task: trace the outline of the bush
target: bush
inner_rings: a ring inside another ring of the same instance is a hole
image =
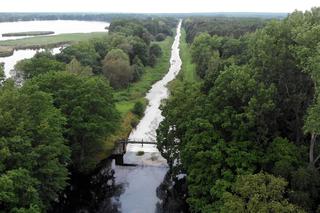
[[[145,107],[144,108],[143,102],[142,104],[139,100],[138,102],[136,102],[133,109],[132,108],[132,113],[133,113],[138,116],[141,117],[144,115],[144,111]]]
[[[162,33],[158,33],[160,34],[157,34],[155,38],[157,42],[158,41],[162,41],[165,40],[166,36],[166,35]]]

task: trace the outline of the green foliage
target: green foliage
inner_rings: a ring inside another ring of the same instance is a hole
[[[318,201],[320,197],[319,189],[320,185],[320,175],[318,170],[314,168],[310,167],[301,167],[294,171],[292,173],[291,186],[291,190],[289,193],[289,197],[291,201],[299,205],[310,212],[314,212],[316,208],[318,211],[319,209],[319,203]]]
[[[71,62],[73,58],[75,58],[84,66],[90,66],[92,69],[94,73],[100,73],[101,71],[101,67],[99,61],[100,60],[101,60],[100,56],[97,52],[93,43],[93,42],[88,41],[84,41],[74,45],[72,45],[63,49],[61,53],[60,53],[56,56],[58,60],[63,62],[67,64]]]
[[[65,69],[65,64],[57,61],[54,57],[50,52],[38,52],[33,58],[29,59],[25,59],[17,63],[15,67],[16,70],[21,73],[24,79],[29,79],[39,75],[47,73],[53,71],[64,71]]]
[[[69,162],[70,150],[65,144],[63,136],[63,127],[65,120],[59,111],[52,104],[53,100],[49,94],[38,91],[35,87],[25,86],[19,89],[15,88],[9,80],[0,90],[0,174],[0,205],[2,210],[7,211],[13,211],[24,208],[27,209],[40,209],[44,210],[49,207],[50,202],[58,198],[58,193],[62,191],[67,184],[68,174],[66,167]]]
[[[75,58],[73,58],[70,63],[66,65],[66,71],[72,73],[79,75],[83,75],[88,76],[93,75],[92,70],[92,68],[88,66],[82,66],[80,62]]]
[[[266,161],[265,169],[271,171],[273,175],[284,177],[282,178],[290,179],[291,173],[298,167],[304,165],[300,161],[303,155],[301,150],[295,145],[287,140],[279,137],[277,137],[271,143],[266,151],[265,161]]]
[[[215,35],[227,37],[230,36],[238,38],[248,32],[253,32],[258,29],[264,26],[267,20],[256,18],[242,18],[238,17],[234,18],[228,17],[215,17],[211,18],[205,17],[200,17],[198,18],[186,19],[184,22],[184,28],[186,29],[187,35],[186,39],[188,43],[192,43],[195,37],[200,33],[207,32],[211,35]]]
[[[132,113],[133,113],[139,116],[140,117],[142,117],[144,114],[145,106],[139,101],[134,104],[134,108],[132,109]]]
[[[133,60],[132,68],[133,70],[133,82],[136,82],[141,79],[141,77],[144,73],[144,67],[141,61],[138,57],[135,57]]]
[[[268,174],[264,173],[260,173],[252,175],[246,175],[238,176],[236,181],[233,186],[231,193],[229,192],[224,193],[223,198],[223,204],[220,212],[224,213],[231,212],[247,213],[264,212],[285,212],[289,213],[298,212],[305,212],[293,204],[292,204],[287,201],[284,196],[287,183],[284,178],[278,178]]]
[[[72,151],[72,163],[74,168],[79,171],[84,173],[89,172],[94,169],[98,161],[96,157],[97,154],[102,151],[104,140],[116,130],[118,122],[119,116],[115,108],[112,94],[112,90],[108,84],[103,79],[96,77],[91,77],[76,75],[65,72],[59,72],[40,76],[32,80],[29,84],[37,86],[42,91],[52,94],[55,106],[60,109],[65,116],[67,120],[65,137],[68,141]]]
[[[160,34],[157,34],[155,38],[157,42],[158,41],[162,41],[165,40],[166,36],[166,35],[162,33],[158,33]]]
[[[162,114],[164,118],[157,132],[158,148],[167,160],[174,178],[179,174],[186,174],[188,190],[187,201],[192,212],[315,212],[320,209],[319,170],[320,160],[318,139],[320,110],[319,105],[319,59],[320,29],[319,8],[314,8],[310,11],[302,12],[296,11],[283,20],[264,21],[251,19],[228,19],[190,18],[184,22],[187,40],[191,43],[190,54],[200,81],[195,84],[189,84],[184,75],[171,86],[171,97],[164,104]],[[188,48],[182,46],[182,57],[186,58]]]
[[[150,47],[150,49],[149,54],[151,55],[155,55],[156,57],[160,57],[162,55],[162,51],[160,46],[159,45],[155,43],[156,44],[152,44]]]
[[[4,65],[2,64],[0,64],[0,85],[1,85],[5,78],[4,67]]]
[[[103,73],[108,80],[109,80],[112,87],[117,88],[123,88],[129,85],[129,84],[133,77],[133,71],[130,65],[130,63],[128,55],[120,49],[113,49],[107,54],[102,63],[103,65]]]

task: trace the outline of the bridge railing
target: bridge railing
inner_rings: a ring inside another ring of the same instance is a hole
[[[146,144],[151,144],[155,145],[158,143],[155,141],[150,140],[136,139],[124,139],[119,141],[120,143],[124,143],[129,144],[127,143],[136,144],[143,144],[141,145]]]

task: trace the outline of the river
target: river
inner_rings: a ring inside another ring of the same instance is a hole
[[[53,212],[57,213],[66,212],[70,213],[77,212],[120,213],[156,213],[163,212],[163,204],[165,199],[175,200],[176,199],[166,195],[168,183],[168,166],[166,161],[161,155],[155,145],[135,145],[129,144],[124,159],[124,164],[131,164],[136,166],[119,166],[115,165],[114,160],[106,159],[93,174],[86,176],[75,174],[71,177],[72,182],[68,188],[65,195],[60,198],[60,202],[55,206]],[[169,93],[167,84],[175,78],[181,69],[182,62],[179,55],[179,48],[181,32],[181,20],[176,28],[176,35],[171,50],[170,67],[166,75],[159,81],[154,84],[145,97],[149,103],[145,111],[145,115],[140,121],[136,128],[131,133],[129,138],[147,141],[156,141],[156,130],[163,119],[159,108],[163,99],[168,98]],[[138,150],[145,153],[141,156],[137,155]],[[179,210],[183,207],[178,206]]]
[[[0,22],[0,40],[5,40],[20,39],[25,37],[2,37],[1,35],[4,33],[18,32],[31,31],[54,31],[55,33],[54,35],[60,34],[71,33],[81,33],[98,32],[102,32],[106,31],[105,27],[109,26],[110,24],[106,22],[86,21],[62,20],[54,20],[50,21],[32,21],[10,22]],[[12,77],[13,73],[14,66],[19,60],[31,58],[40,50],[27,49],[25,50],[15,50],[13,55],[8,57],[0,57],[0,63],[4,63],[4,68],[5,74],[7,78]],[[60,48],[53,48],[53,54],[58,53]],[[34,37],[33,35],[28,37]]]
[[[119,203],[119,211],[126,213],[147,213],[156,212],[157,203],[161,203],[156,193],[156,189],[162,182],[168,170],[168,166],[165,159],[160,154],[155,145],[145,145],[129,144],[127,147],[127,152],[124,156],[124,163],[135,164],[138,166],[130,167],[112,165],[115,172],[115,178],[116,184],[120,184],[124,186],[124,192],[118,197],[114,201]],[[181,22],[180,20],[174,42],[172,46],[170,62],[170,69],[163,79],[155,83],[147,94],[146,97],[149,103],[145,111],[145,115],[141,120],[136,128],[131,133],[129,138],[133,140],[135,139],[147,141],[156,141],[156,130],[163,119],[163,117],[159,108],[162,100],[167,98],[169,94],[167,84],[174,79],[181,69],[182,62],[179,55],[179,48],[181,32]],[[138,151],[144,151],[144,155],[140,156],[136,155]]]

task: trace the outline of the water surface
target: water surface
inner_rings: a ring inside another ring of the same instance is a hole
[[[166,161],[161,155],[155,145],[145,145],[129,144],[127,148],[127,152],[124,156],[124,162],[138,165],[134,167],[120,166],[113,165],[115,173],[115,183],[123,186],[124,192],[119,196],[113,198],[114,202],[118,204],[120,212],[129,213],[152,213],[157,211],[157,205],[161,202],[157,195],[157,188],[162,182],[168,170],[168,166]],[[174,79],[179,72],[182,64],[179,54],[179,50],[181,21],[180,20],[177,30],[176,36],[172,46],[170,64],[170,69],[163,79],[154,84],[146,96],[149,103],[145,111],[145,114],[135,130],[132,131],[129,138],[147,141],[156,141],[156,130],[163,119],[163,117],[159,108],[162,100],[167,98],[169,94],[167,84]],[[144,151],[145,154],[141,156],[137,156],[137,151]]]
[[[0,22],[0,40],[10,40],[28,37],[33,37],[35,36],[2,37],[2,33],[24,32],[31,31],[53,31],[56,33],[51,35],[59,34],[72,33],[80,33],[99,32],[103,32],[107,30],[104,28],[110,25],[106,22],[88,21],[64,20],[50,20],[46,21],[30,21],[8,22]]]
[[[27,49],[23,50],[15,50],[13,55],[12,55],[8,57],[0,57],[0,63],[4,63],[4,70],[6,78],[8,78],[12,76],[14,76],[15,72],[14,71],[14,67],[17,62],[24,59],[28,59],[31,58],[38,52],[44,51],[44,49],[37,49],[39,50],[33,49]],[[52,54],[56,54],[60,52],[60,47],[56,48],[51,49]]]
[[[72,33],[78,33],[101,32],[106,32],[105,27],[109,26],[110,24],[106,22],[87,21],[59,20],[52,20],[48,21],[32,21],[10,22],[0,22],[0,40],[5,40],[20,39],[26,37],[2,37],[2,33],[20,32],[31,31],[53,31],[57,34]],[[37,51],[43,51],[41,50],[28,49],[24,50],[16,50],[12,56],[6,57],[0,57],[0,63],[5,63],[4,68],[5,74],[7,78],[11,77],[14,72],[13,70],[16,63],[21,60],[31,58],[35,55]],[[53,54],[58,53],[60,48],[53,48]],[[34,37],[33,35],[28,37]]]

